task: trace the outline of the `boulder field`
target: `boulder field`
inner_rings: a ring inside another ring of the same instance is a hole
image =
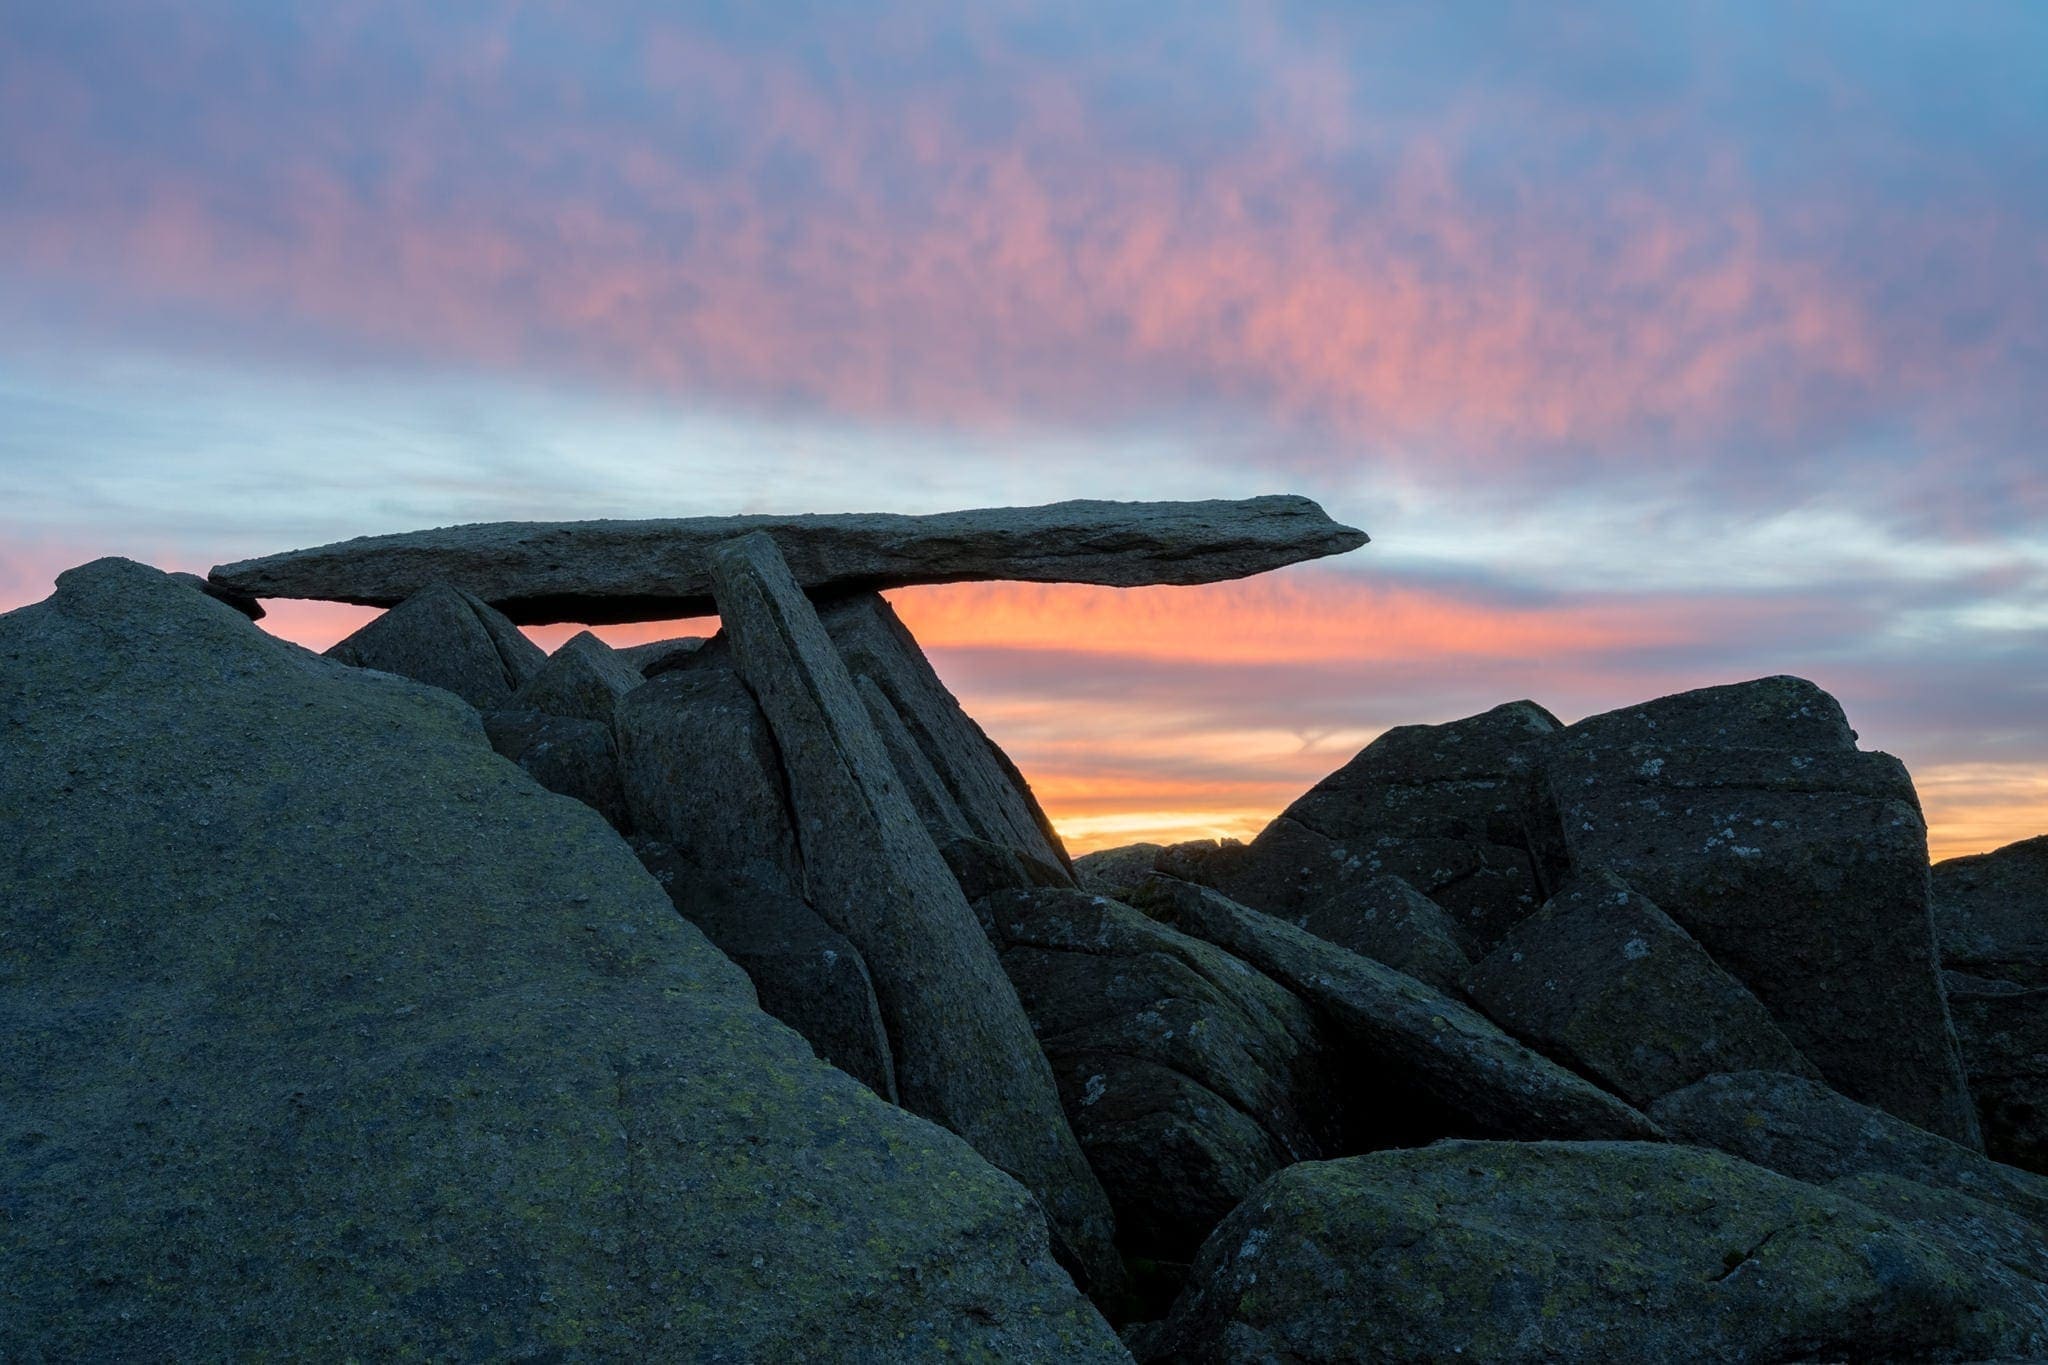
[[[1362,542],[1302,498],[1232,504],[1066,504],[920,518],[812,517],[453,528],[274,556],[196,578],[106,559],[72,570],[0,628],[0,1360],[356,1358],[806,1361],[2020,1360],[2048,1356],[2048,838],[1930,868],[1917,796],[1897,760],[1863,751],[1834,699],[1794,677],[1707,688],[1566,724],[1532,701],[1385,733],[1243,844],[1141,845],[1071,858],[1020,771],[958,704],[876,588],[980,577],[1186,583],[1255,572]],[[321,658],[262,631],[261,597],[371,600],[390,609]],[[678,613],[718,610],[720,632],[617,651],[587,632],[544,655],[517,624]]]

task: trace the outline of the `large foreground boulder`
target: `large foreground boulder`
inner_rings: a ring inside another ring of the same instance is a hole
[[[1396,1112],[1413,1108],[1415,1097],[1424,1097],[1439,1110],[1429,1117],[1444,1125],[1433,1135],[1598,1138],[1645,1138],[1659,1136],[1654,1124],[1627,1104],[1516,1041],[1474,1010],[1387,966],[1348,952],[1274,917],[1241,906],[1211,889],[1156,874],[1133,892],[1133,905],[1183,932],[1218,945],[1295,993],[1324,1019],[1347,1050],[1352,1069],[1361,1077],[1377,1074],[1385,1088],[1385,1106]],[[1361,1097],[1353,1104],[1353,1131],[1368,1132],[1374,1126]],[[1398,1132],[1395,1121],[1380,1125]]]
[[[1985,853],[1948,860],[1934,867],[1932,877],[1935,915],[1943,965],[1972,975],[2028,987],[2048,987],[2048,834]]]
[[[1681,694],[1583,720],[1546,741],[1530,819],[1547,887],[1602,868],[1613,871],[1662,909],[1764,1003],[1794,1045],[1842,1092],[1971,1146],[1980,1142],[1939,983],[1929,906],[1926,831],[1912,782],[1895,757],[1861,751],[1836,701],[1808,681],[1780,677]]]
[[[396,674],[448,690],[480,710],[507,706],[513,694],[541,670],[548,657],[507,619],[476,597],[441,581],[427,585],[328,650],[327,656],[349,665]]]
[[[311,598],[390,606],[438,580],[458,583],[524,625],[568,620],[596,624],[704,615],[714,610],[710,555],[723,542],[758,531],[773,537],[801,588],[819,594],[977,580],[1087,583],[1117,586],[1219,582],[1357,548],[1368,540],[1362,532],[1334,523],[1313,500],[1296,496],[1267,496],[1236,501],[1150,502],[1072,501],[1037,507],[984,509],[928,515],[848,514],[477,524],[358,539],[216,567],[208,577],[217,588],[250,597]]]
[[[1141,1358],[1162,1362],[1589,1361],[1973,1360],[2035,1357],[2048,1350],[2048,1298],[2039,1284],[1852,1199],[1701,1149],[1640,1143],[1451,1143],[1294,1166],[1271,1179],[1212,1234],[1167,1325],[1142,1337]]]
[[[1123,1279],[1108,1203],[1064,1117],[1054,1078],[1015,993],[961,889],[911,804],[849,671],[770,537],[756,532],[721,546],[710,557],[718,609],[739,673],[770,723],[785,774],[810,901],[826,921],[858,947],[869,969],[891,1043],[898,1090],[905,1106],[952,1129],[1039,1196],[1061,1248],[1095,1291],[1106,1296],[1119,1291]]]
[[[475,715],[443,692],[336,666],[264,635],[233,611],[136,564],[106,559],[61,576],[55,597],[0,621],[0,1130],[0,1357],[11,1359],[616,1359],[896,1361],[955,1353],[989,1359],[1119,1360],[1122,1349],[1051,1259],[1040,1216],[1025,1192],[942,1129],[882,1103],[754,1006],[747,980],[682,919],[597,814],[544,791],[489,751]]]

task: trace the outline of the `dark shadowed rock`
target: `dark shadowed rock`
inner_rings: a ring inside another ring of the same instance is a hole
[[[1269,496],[1235,501],[1149,502],[1072,501],[1037,507],[984,509],[931,515],[849,514],[477,524],[358,539],[215,567],[210,581],[247,596],[313,598],[390,606],[435,581],[458,582],[524,625],[570,620],[591,624],[680,618],[714,611],[708,558],[717,545],[754,531],[772,535],[800,587],[814,593],[871,591],[911,585],[986,580],[1089,583],[1116,586],[1206,583],[1233,579],[1356,548],[1368,540],[1362,532],[1336,524],[1311,500],[1296,496]]]
[[[1934,867],[1932,875],[1935,915],[1943,965],[1974,975],[2027,987],[2048,987],[2048,834],[1982,854],[1948,860]]]
[[[544,791],[489,751],[475,714],[444,692],[328,663],[253,630],[229,609],[136,564],[103,560],[64,575],[52,600],[0,617],[0,1055],[0,1355],[8,1359],[917,1359],[950,1352],[993,1359],[1121,1359],[1121,1348],[1055,1265],[1027,1195],[950,1134],[881,1102],[756,1008],[746,979],[685,922],[598,815]]]
[[[705,637],[679,637],[620,648],[617,652],[644,676],[649,678],[683,665],[706,643]]]
[[[1326,1019],[1360,1067],[1370,1063],[1401,1084],[1427,1096],[1460,1121],[1463,1136],[1627,1138],[1659,1136],[1653,1124],[1628,1105],[1517,1042],[1471,1008],[1394,969],[1349,952],[1278,919],[1240,906],[1213,890],[1155,875],[1133,893],[1136,907],[1184,932],[1218,945],[1295,993]]]
[[[1947,997],[1971,1091],[1975,1101],[1987,1155],[1999,1161],[2048,1175],[2048,987],[2030,989],[1945,971]]]
[[[1013,849],[968,836],[956,836],[942,843],[939,850],[970,904],[999,890],[1026,890],[1039,887],[1072,888],[1072,880],[1065,869],[1029,857]]]
[[[1646,1143],[1451,1143],[1294,1166],[1273,1177],[1212,1234],[1166,1327],[1152,1337],[1148,1360],[1184,1362],[1307,1361],[1599,1361],[1956,1360],[2035,1356],[2048,1350],[2048,1311],[2029,1284],[1852,1199],[1704,1150]]]
[[[1071,1123],[1116,1212],[1120,1246],[1129,1254],[1187,1262],[1209,1230],[1264,1178],[1288,1163],[1320,1155],[1329,1118],[1318,1035],[1309,1011],[1287,991],[1216,947],[1153,922],[1127,906],[1072,889],[1001,892],[977,904],[1054,1069]]]
[[[1461,977],[1471,964],[1459,945],[1455,925],[1448,913],[1397,876],[1383,875],[1352,886],[1301,911],[1293,922],[1316,936],[1394,968],[1441,990],[1462,996]]]
[[[594,635],[585,630],[560,646],[514,694],[507,706],[513,709],[532,709],[559,716],[582,718],[611,724],[619,699],[645,682],[641,672]]]
[[[492,710],[482,713],[483,726],[494,750],[519,765],[535,781],[552,792],[574,798],[597,811],[619,831],[630,831],[631,821],[622,790],[617,749],[611,727],[599,721],[548,715],[539,711]]]
[[[1450,724],[1402,726],[1387,732],[1285,810],[1239,857],[1221,862],[1212,884],[1241,903],[1292,921],[1382,875],[1396,875],[1446,909],[1467,955],[1483,955],[1513,923],[1534,910],[1541,899],[1522,826],[1522,801],[1533,742],[1553,733],[1557,723],[1544,708],[1523,700]]]
[[[1491,954],[1466,973],[1464,984],[1472,1000],[1503,1028],[1639,1106],[1715,1072],[1769,1069],[1820,1078],[1749,991],[1716,964],[1698,943],[1651,902],[1611,875],[1595,873],[1569,885],[1535,914],[1513,928]]]
[[[841,657],[768,535],[752,534],[719,547],[710,556],[717,606],[741,677],[769,720],[786,778],[813,907],[859,949],[870,971],[893,1050],[898,1089],[905,1106],[952,1129],[1040,1197],[1057,1238],[1097,1292],[1112,1293],[1122,1282],[1107,1202],[1064,1118],[1052,1073],[993,949],[910,801]]]
[[[396,674],[448,690],[480,710],[505,707],[514,692],[543,667],[547,656],[502,616],[476,597],[443,582],[426,586],[325,652],[327,657],[349,665]]]
[[[231,607],[253,621],[261,621],[267,613],[261,604],[252,598],[217,585],[202,576],[186,572],[173,572],[167,575],[173,581],[195,589]]]
[[[645,837],[688,852],[695,863],[802,898],[805,884],[780,756],[766,717],[745,684],[729,666],[704,666],[668,672],[646,682],[622,699],[615,721],[624,794],[636,830]]]
[[[1064,868],[1070,866],[1063,846],[1017,769],[959,705],[886,601],[871,592],[833,603],[820,616],[851,673],[860,681],[886,740],[899,733],[892,746],[908,741],[925,760],[921,766],[907,753],[899,764],[921,770],[916,778],[905,772],[921,814],[936,837],[948,830],[1012,848],[1040,862]],[[919,788],[934,781],[938,787],[929,800],[919,798]],[[898,725],[890,725],[888,712],[893,710]]]
[[[1892,1175],[1942,1189],[1951,1189],[1999,1205],[2048,1227],[2048,1178],[1997,1163],[1976,1152],[1802,1078],[1761,1071],[1712,1076],[1658,1101],[1649,1111],[1674,1139],[1715,1147],[1795,1178],[1818,1182],[1864,1173]]]
[[[1821,1187],[1887,1215],[1964,1265],[1973,1280],[1986,1286],[1997,1301],[2026,1308],[2027,1316],[2048,1317],[2048,1231],[2012,1211],[1955,1191],[1883,1174],[1865,1173],[1827,1182]]]
[[[1581,721],[1546,742],[1531,815],[1546,885],[1559,886],[1581,871],[1609,868],[1669,915],[1764,1003],[1792,1043],[1841,1091],[1971,1146],[1979,1140],[1940,989],[1929,915],[1925,825],[1904,766],[1889,755],[1859,752],[1840,708],[1824,691],[1801,679],[1781,677],[1687,693]]]
[[[787,889],[757,883],[722,866],[705,866],[683,851],[647,839],[634,840],[634,850],[685,918],[698,927],[713,944],[745,971],[754,985],[761,1008],[802,1034],[821,1058],[849,1074],[892,1103],[898,1099],[888,1041],[867,969],[855,947]]]
[[[1112,896],[1136,886],[1154,871],[1158,857],[1167,847],[1158,843],[1140,842],[1114,848],[1093,851],[1073,859],[1074,878],[1078,886],[1087,891]]]

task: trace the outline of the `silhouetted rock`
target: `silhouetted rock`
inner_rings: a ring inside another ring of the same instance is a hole
[[[1842,1092],[1972,1146],[1979,1138],[1941,994],[1929,915],[1925,825],[1904,766],[1889,755],[1859,752],[1839,705],[1811,682],[1781,677],[1673,696],[1579,722],[1545,742],[1530,824],[1539,834],[1544,882],[1555,887],[1590,869],[1611,869],[1670,916],[1764,1003],[1792,1043]]]
[[[767,534],[751,534],[717,548],[710,557],[717,607],[739,671],[772,728],[788,787],[810,899],[823,918],[858,947],[871,974],[894,1054],[898,1089],[905,1106],[952,1129],[1033,1191],[1046,1208],[1056,1237],[1095,1290],[1108,1296],[1123,1282],[1108,1204],[1065,1121],[1051,1070],[990,944],[907,795],[843,660]]]
[[[1955,972],[1944,972],[1947,998],[1970,1088],[1975,1101],[1986,1154],[1999,1161],[2048,1175],[2048,987],[2030,989]]]
[[[1544,708],[1522,700],[1450,724],[1401,726],[1388,731],[1286,809],[1240,856],[1219,860],[1205,880],[1241,903],[1293,922],[1381,875],[1396,875],[1447,910],[1466,955],[1482,955],[1541,900],[1523,828],[1522,805],[1533,742],[1553,733],[1557,723]]]
[[[645,682],[641,672],[589,631],[582,632],[563,644],[518,688],[508,704],[509,708],[538,710],[552,715],[581,718],[611,724],[619,699]]]
[[[1951,1189],[2003,1206],[2048,1227],[2048,1179],[1995,1162],[1974,1151],[1800,1077],[1760,1071],[1711,1076],[1652,1105],[1649,1113],[1675,1139],[1715,1147],[1784,1174],[1816,1182],[1867,1173],[1894,1175],[1936,1188]]]
[[[1798,1073],[1818,1081],[1818,1073],[1784,1036],[1759,1001],[1660,909],[1612,875],[1595,873],[1570,884],[1539,911],[1510,930],[1496,949],[1463,977],[1471,999],[1503,1028],[1639,1106],[1715,1072],[1758,1070]]]
[[[174,581],[195,589],[231,607],[252,621],[261,621],[267,614],[263,606],[254,599],[213,583],[206,578],[187,572],[173,572],[166,575]]]
[[[1124,905],[1071,889],[1001,892],[977,904],[1054,1069],[1069,1119],[1116,1212],[1120,1244],[1127,1254],[1187,1262],[1210,1229],[1264,1178],[1288,1163],[1323,1154],[1318,1135],[1328,1118],[1318,1037],[1311,1014],[1291,993],[1213,945],[1180,934]]]
[[[144,566],[105,560],[64,574],[51,601],[0,617],[0,932],[0,1355],[10,1359],[918,1359],[949,1352],[994,1359],[1119,1360],[1124,1352],[1056,1266],[1027,1195],[950,1134],[879,1101],[754,1007],[747,980],[676,913],[624,844],[592,811],[546,792],[488,750],[476,714],[444,692],[315,659]]]
[[[220,587],[252,597],[313,598],[389,606],[438,581],[458,583],[524,625],[569,620],[590,624],[682,618],[714,611],[709,556],[722,543],[755,531],[771,535],[801,588],[814,593],[871,591],[910,585],[985,580],[1089,583],[1116,586],[1205,583],[1238,578],[1359,547],[1368,537],[1334,522],[1311,500],[1296,496],[1268,496],[1235,501],[1149,502],[1072,501],[1037,507],[980,509],[931,515],[845,514],[478,524],[356,539],[217,567],[208,576]]]
[[[626,832],[632,827],[621,784],[618,754],[611,727],[599,721],[548,715],[539,711],[490,710],[482,713],[483,726],[494,750],[517,764],[546,789],[576,799],[600,813],[615,828]]]
[[[514,692],[540,670],[547,656],[501,615],[470,594],[441,582],[427,585],[326,651],[326,656],[346,664],[395,674],[448,690],[480,710],[506,707]]]
[[[2037,1356],[2048,1350],[2048,1301],[2022,1277],[1846,1197],[1701,1149],[1639,1142],[1450,1143],[1294,1166],[1273,1177],[1212,1234],[1166,1327],[1147,1334],[1148,1361],[1419,1361],[1967,1359]]]
[[[2027,987],[2048,987],[2048,834],[2006,846],[1990,853],[1947,860],[1935,866],[1932,873],[1935,917],[1943,965],[1974,975]]]
[[[1659,1136],[1654,1125],[1628,1105],[1517,1042],[1471,1008],[1396,970],[1349,952],[1278,919],[1238,905],[1214,890],[1156,875],[1136,890],[1133,903],[1147,914],[1226,950],[1296,994],[1327,1020],[1360,1067],[1369,1062],[1405,1086],[1427,1096],[1461,1120],[1465,1136],[1627,1138]]]

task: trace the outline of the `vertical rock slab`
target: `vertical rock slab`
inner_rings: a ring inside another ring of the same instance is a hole
[[[51,600],[0,617],[0,1175],[0,1358],[13,1360],[580,1359],[727,1361],[977,1359],[1121,1361],[1126,1353],[1050,1257],[1041,1218],[1024,1191],[945,1130],[884,1104],[755,1007],[745,978],[684,921],[597,814],[542,789],[489,751],[474,712],[442,691],[325,662],[262,633],[229,608],[127,561],[103,561],[64,573]]]
[[[1545,742],[1529,815],[1545,883],[1557,887],[1579,872],[1608,868],[1661,908],[1763,1002],[1793,1044],[1843,1093],[1973,1147],[1980,1141],[1939,981],[1929,903],[1926,832],[1911,779],[1895,757],[1859,751],[1839,704],[1809,681],[1780,677],[1687,693],[1583,720]]]
[[[349,665],[393,673],[448,690],[480,710],[505,707],[513,693],[543,668],[547,656],[502,615],[476,596],[442,582],[423,588],[326,651],[326,656]]]
[[[1494,951],[1464,975],[1466,991],[1481,1010],[1512,1033],[1640,1106],[1715,1072],[1758,1070],[1788,1072],[1820,1079],[1811,1065],[1784,1036],[1760,1002],[1659,908],[1612,875],[1594,874],[1572,884],[1508,933]]]
[[[558,716],[599,721],[610,725],[619,700],[646,681],[640,670],[590,632],[583,631],[563,644],[517,689],[508,704],[508,709],[531,709]]]
[[[844,662],[769,536],[757,532],[720,546],[709,555],[713,594],[739,670],[774,730],[796,820],[797,837],[814,907],[861,951],[871,972],[894,1053],[897,1082],[905,1106],[955,1131],[1040,1197],[1057,1238],[1099,1293],[1115,1292],[1122,1280],[1108,1204],[1062,1113],[1054,1076],[994,951],[908,797]]]
[[[1987,1155],[1999,1161],[2048,1175],[2048,986],[2026,989],[2008,982],[1982,979],[1957,972],[1944,972],[1947,997],[1971,1091],[1975,1101]]]
[[[885,599],[869,592],[833,603],[820,610],[821,619],[852,675],[869,683],[889,702],[942,785],[967,835],[1010,848],[1045,864],[1072,869],[1064,847],[1018,770],[959,705]]]

